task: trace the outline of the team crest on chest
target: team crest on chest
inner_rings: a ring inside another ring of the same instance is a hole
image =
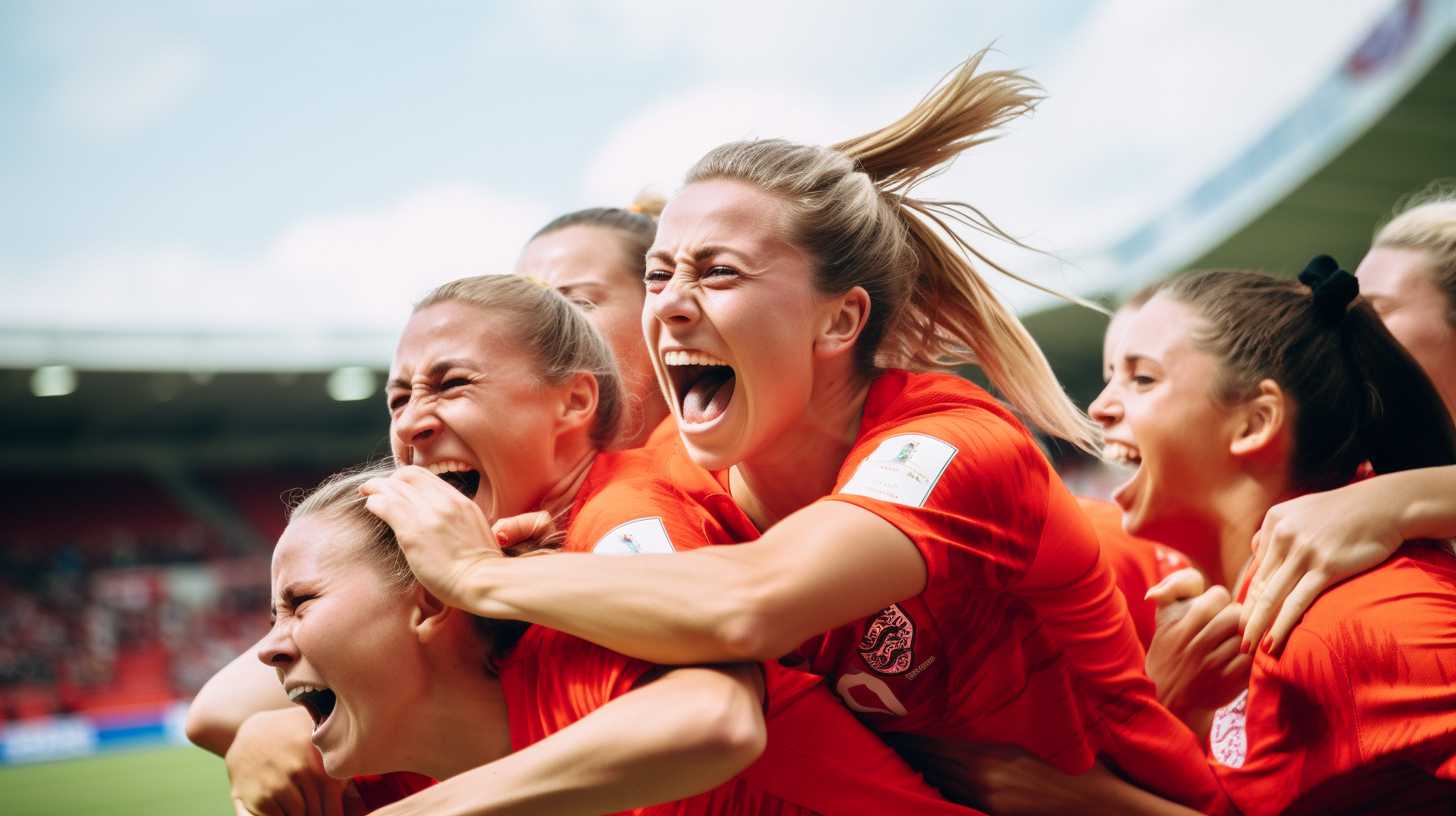
[[[1248,691],[1244,690],[1232,702],[1216,711],[1212,724],[1209,737],[1211,752],[1216,761],[1229,768],[1241,768],[1245,761],[1247,750],[1246,720]]]
[[[896,675],[906,672],[912,666],[915,625],[897,604],[893,604],[880,612],[869,625],[858,647],[862,657],[870,668],[879,674]]]

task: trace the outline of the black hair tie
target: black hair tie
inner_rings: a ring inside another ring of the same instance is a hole
[[[1359,293],[1358,281],[1355,276],[1342,269],[1334,259],[1327,255],[1319,255],[1312,259],[1300,274],[1299,281],[1311,288],[1316,318],[1324,325],[1331,327],[1338,326],[1343,320],[1349,305]]]

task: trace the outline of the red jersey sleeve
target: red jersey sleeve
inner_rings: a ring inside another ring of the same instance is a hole
[[[850,503],[874,513],[900,530],[919,549],[931,580],[947,580],[964,587],[1014,588],[1048,588],[1073,582],[1093,568],[1099,556],[1095,537],[1027,431],[993,412],[973,407],[948,410],[881,428],[859,440],[846,459],[833,493],[825,499]],[[1042,548],[1048,539],[1055,539],[1053,547]]]

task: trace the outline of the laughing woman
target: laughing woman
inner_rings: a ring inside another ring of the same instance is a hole
[[[1295,283],[1235,270],[1198,273],[1172,280],[1130,317],[1120,339],[1114,375],[1092,409],[1111,443],[1122,446],[1138,469],[1116,495],[1131,533],[1176,539],[1213,580],[1240,595],[1237,578],[1250,557],[1250,540],[1267,510],[1279,501],[1349,483],[1364,462],[1378,475],[1456,463],[1456,432],[1432,383],[1357,295],[1355,278],[1321,257]],[[1448,812],[1456,788],[1456,563],[1448,547],[1410,541],[1385,565],[1324,592],[1292,633],[1281,658],[1259,652],[1245,693],[1213,715],[1210,741],[1214,767],[1234,803],[1245,813],[1316,812]]]
[[[313,722],[280,721],[273,732],[292,743],[312,741],[328,774],[337,778],[410,770],[447,780],[387,809],[386,813],[598,813],[676,800],[653,813],[836,813],[866,807],[878,812],[965,813],[943,800],[808,675],[774,666],[666,668],[631,659],[545,628],[477,621],[446,606],[414,581],[394,540],[419,515],[457,520],[478,537],[490,534],[486,518],[544,509],[566,519],[566,547],[583,548],[605,540],[655,551],[730,539],[713,514],[691,499],[692,484],[652,478],[650,451],[601,452],[614,437],[622,400],[610,353],[576,308],[554,292],[517,276],[467,278],[438,288],[417,307],[399,342],[389,384],[393,449],[402,469],[329,482],[298,509],[273,559],[275,626],[258,653]],[[239,735],[238,740],[279,754],[278,739]],[[275,802],[288,794],[284,789],[241,798]],[[230,761],[235,787],[249,771]]]
[[[828,148],[772,140],[726,144],[702,158],[664,211],[648,261],[644,326],[654,365],[687,450],[764,534],[758,541],[682,554],[623,559],[584,554],[538,559],[497,559],[489,541],[440,520],[395,517],[385,510],[421,583],[450,603],[483,615],[541,623],[651,662],[670,664],[787,658],[829,679],[848,707],[910,754],[958,799],[977,801],[960,769],[978,744],[1007,742],[1073,774],[1087,771],[1099,758],[1147,788],[1201,809],[1218,810],[1221,799],[1192,733],[1156,703],[1131,620],[1086,521],[1023,425],[986,392],[956,376],[928,371],[974,362],[1030,421],[1049,433],[1095,448],[1097,430],[1064,396],[1039,349],[974,268],[978,256],[949,226],[959,220],[995,232],[970,206],[911,198],[913,185],[1035,103],[1034,86],[1014,72],[979,72],[977,55],[897,123]]]

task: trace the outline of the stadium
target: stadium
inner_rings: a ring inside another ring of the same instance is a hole
[[[4,500],[0,584],[0,809],[8,814],[234,813],[224,761],[187,742],[188,703],[211,677],[269,631],[270,556],[287,523],[284,505],[334,472],[391,455],[385,381],[411,305],[436,285],[466,275],[511,271],[533,233],[561,211],[626,204],[645,187],[670,196],[697,155],[728,139],[782,135],[814,145],[862,131],[906,109],[948,68],[992,41],[991,67],[1024,71],[1046,89],[1038,110],[925,183],[926,197],[972,201],[1020,243],[997,242],[967,231],[968,240],[1015,273],[1059,292],[1112,305],[1150,282],[1190,269],[1247,268],[1292,277],[1313,254],[1329,254],[1353,271],[1401,198],[1456,174],[1456,1],[1414,0],[1151,8],[1132,2],[1089,0],[992,8],[909,4],[887,37],[881,7],[855,3],[689,9],[585,3],[437,10],[209,10],[164,4],[133,11],[23,4],[4,11],[8,72],[7,235],[0,266],[0,396]],[[1104,314],[999,277],[994,289],[1020,315],[1073,401],[1084,408],[1102,391]],[[1117,479],[1091,455],[1042,439],[1071,493],[1106,499]],[[734,55],[680,55],[676,44],[704,30],[739,43]],[[713,122],[693,128],[692,116],[710,108]]]

